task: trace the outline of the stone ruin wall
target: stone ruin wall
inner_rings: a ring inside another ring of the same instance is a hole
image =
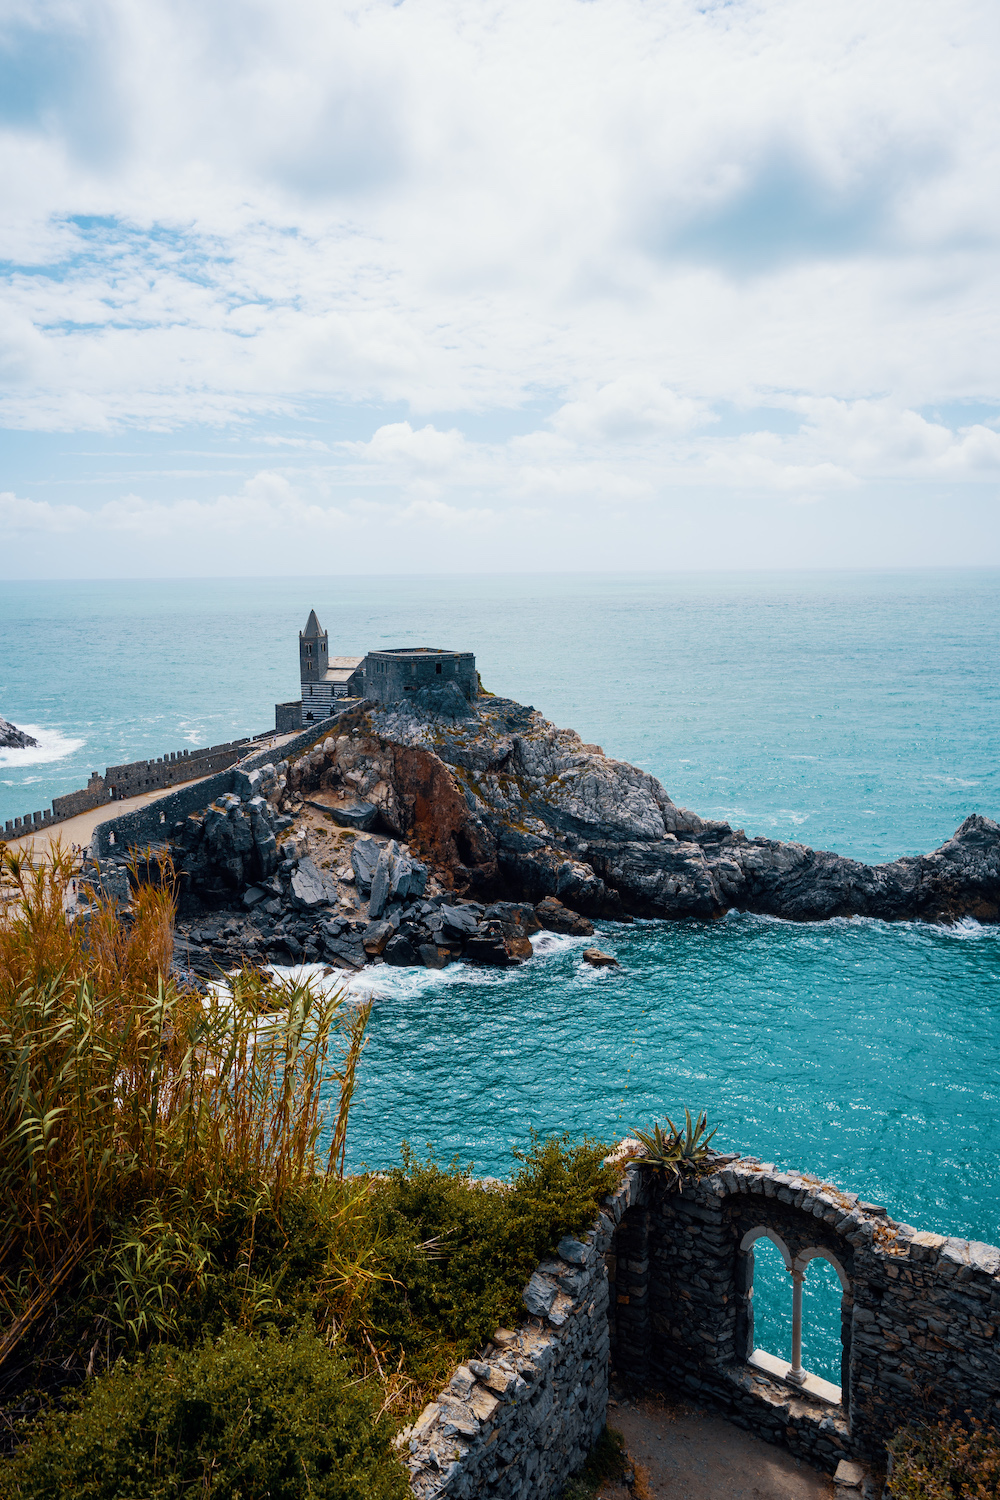
[[[905,1423],[968,1410],[1000,1427],[1000,1364],[996,1333],[1000,1312],[1000,1248],[895,1224],[882,1210],[809,1177],[744,1158],[730,1161],[680,1193],[669,1192],[640,1167],[629,1167],[589,1234],[560,1242],[558,1254],[538,1267],[523,1295],[530,1317],[514,1332],[500,1331],[479,1358],[459,1367],[444,1390],[397,1439],[417,1500],[439,1496],[465,1500],[553,1500],[582,1460],[606,1421],[609,1371],[627,1387],[662,1391],[711,1409],[831,1474],[844,1459],[883,1469],[886,1440]],[[753,1347],[753,1237],[759,1230],[782,1242],[793,1266],[819,1251],[839,1265],[847,1284],[842,1302],[843,1400],[835,1405],[747,1362]]]

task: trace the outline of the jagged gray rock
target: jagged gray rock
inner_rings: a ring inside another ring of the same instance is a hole
[[[752,837],[676,805],[656,778],[549,723],[537,711],[509,700],[483,697],[454,719],[441,714],[418,694],[405,704],[363,707],[338,723],[339,735],[289,774],[292,787],[304,795],[312,785],[343,785],[378,807],[381,827],[419,851],[446,885],[480,899],[542,900],[548,896],[589,917],[715,918],[734,907],[803,921],[853,915],[945,921],[970,916],[991,922],[1000,921],[1000,824],[973,813],[939,850],[874,866],[800,844]],[[357,847],[352,859],[362,889],[367,859]]]
[[[37,748],[38,741],[2,717],[0,717],[0,748]]]

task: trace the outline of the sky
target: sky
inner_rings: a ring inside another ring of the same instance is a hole
[[[267,574],[1000,565],[1000,10],[994,0],[731,0],[238,0],[0,0],[0,577],[250,576]]]

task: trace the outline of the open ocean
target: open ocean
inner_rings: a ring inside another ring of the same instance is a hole
[[[998,747],[1000,571],[309,579],[0,584],[0,714],[40,737],[39,752],[0,752],[0,821],[42,807],[107,764],[217,742],[272,726],[274,701],[297,697],[297,636],[312,606],[329,632],[331,655],[412,643],[474,650],[486,687],[540,708],[549,718],[658,775],[674,801],[747,830],[877,861],[933,849],[973,810],[1000,819]],[[1000,931],[970,922],[946,929],[858,920],[799,925],[733,913],[720,923],[601,925],[600,944],[620,957],[621,972],[588,970],[575,940],[545,937],[533,962],[517,970],[372,971],[363,980],[378,996],[352,1120],[351,1158],[375,1166],[396,1160],[402,1139],[506,1176],[532,1128],[610,1136],[684,1109],[707,1108],[720,1145],[817,1173],[924,1228],[1000,1242]],[[804,1342],[806,1365],[837,1380],[830,1290],[818,1263]],[[786,1297],[758,1301],[759,1343],[782,1353]]]

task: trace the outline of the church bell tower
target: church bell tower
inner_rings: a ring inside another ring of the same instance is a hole
[[[328,668],[328,635],[320,626],[315,610],[311,610],[304,631],[299,633],[300,680],[303,685],[322,682]]]

